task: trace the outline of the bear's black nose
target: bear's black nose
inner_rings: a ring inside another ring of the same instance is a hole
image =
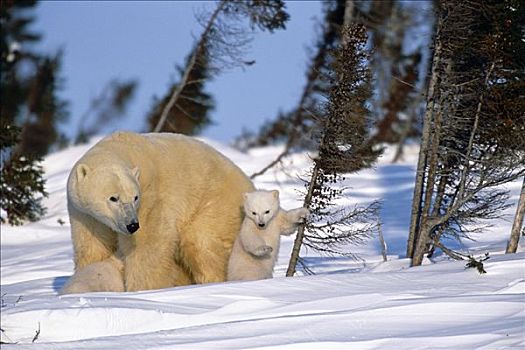
[[[264,223],[259,223],[258,226],[262,228],[266,226],[265,225]]]
[[[135,223],[132,223],[126,226],[127,229],[130,234],[131,234],[135,232],[139,229],[139,225],[138,222],[133,222]]]

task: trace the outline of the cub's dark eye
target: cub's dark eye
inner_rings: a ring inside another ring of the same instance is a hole
[[[134,199],[134,201],[137,201],[138,200],[138,196],[135,196]]]
[[[108,199],[113,202],[117,202],[119,200],[117,199],[119,198],[112,196]]]
[[[256,215],[256,212],[252,212],[253,215]]]
[[[270,212],[270,210],[267,210],[266,209],[265,214],[269,214]]]

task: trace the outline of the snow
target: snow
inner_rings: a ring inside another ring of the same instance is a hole
[[[73,271],[72,251],[66,205],[65,185],[70,168],[91,145],[74,146],[49,156],[44,161],[49,197],[43,200],[49,211],[42,220],[19,227],[1,226],[1,313],[2,343],[2,348],[63,349],[403,349],[516,349],[525,347],[525,250],[522,243],[517,254],[503,255],[511,224],[509,220],[496,221],[493,227],[463,245],[462,250],[478,257],[490,252],[490,259],[484,263],[486,274],[481,275],[474,269],[465,269],[465,262],[452,261],[441,254],[421,266],[412,269],[404,257],[417,152],[417,146],[407,146],[404,162],[391,164],[394,149],[389,148],[375,169],[349,176],[345,185],[352,187],[343,202],[367,204],[376,199],[382,199],[382,228],[388,248],[388,262],[382,262],[380,240],[374,237],[367,244],[351,249],[362,257],[359,261],[338,257],[324,257],[307,251],[307,261],[317,274],[313,276],[284,277],[294,237],[283,237],[274,279],[249,282],[232,282],[129,293],[94,293],[59,296],[58,291]],[[295,154],[286,159],[284,167],[278,167],[255,180],[260,189],[280,189],[283,208],[301,206],[302,183],[297,179],[310,168],[309,154]],[[233,160],[248,174],[264,168],[283,149],[278,146],[255,149],[246,154],[211,140],[204,140]],[[513,203],[517,202],[520,186],[519,182],[509,185]],[[506,213],[510,220],[515,210],[513,205]]]

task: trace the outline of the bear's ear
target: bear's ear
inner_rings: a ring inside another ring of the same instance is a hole
[[[140,174],[140,169],[138,167],[134,167],[132,170],[132,173],[134,177],[138,180],[139,180]]]
[[[77,181],[81,181],[85,179],[88,174],[91,170],[86,164],[80,164],[76,167],[76,171]]]
[[[277,190],[272,190],[271,193],[274,199],[279,199],[279,191]]]
[[[245,201],[249,198],[249,192],[246,192],[242,194],[244,202]]]

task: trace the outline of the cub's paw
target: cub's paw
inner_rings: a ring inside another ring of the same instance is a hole
[[[273,250],[272,246],[264,245],[262,246],[260,246],[255,249],[254,254],[255,256],[262,257],[270,254]]]
[[[297,223],[305,223],[309,217],[310,215],[310,213],[308,209],[306,208],[298,208],[293,210],[293,214],[294,222]]]

